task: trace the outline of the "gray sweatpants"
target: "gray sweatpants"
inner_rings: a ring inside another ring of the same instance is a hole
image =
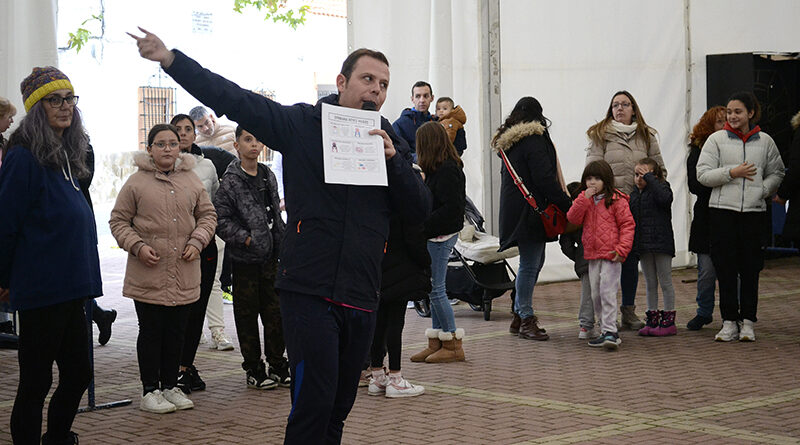
[[[596,259],[594,260],[589,260],[589,275],[592,298],[594,305],[594,311],[600,324],[602,333],[617,333],[616,323],[617,313],[617,292],[620,287],[620,276],[623,264],[602,259]]]
[[[661,253],[644,253],[640,255],[640,262],[646,283],[647,311],[658,311],[658,288],[660,283],[663,295],[663,306],[665,311],[675,311],[675,293],[671,277],[671,263],[672,259],[670,255]]]
[[[595,322],[594,308],[591,294],[591,287],[590,285],[589,272],[580,275],[581,285],[581,289],[579,313],[578,316],[579,326],[590,331],[594,328]]]

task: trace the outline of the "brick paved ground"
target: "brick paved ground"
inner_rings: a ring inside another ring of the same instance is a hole
[[[674,271],[673,278],[677,293],[679,334],[669,338],[642,338],[624,331],[621,349],[615,353],[591,349],[577,339],[578,282],[536,286],[535,308],[552,338],[546,342],[524,341],[508,334],[509,298],[497,298],[491,322],[462,303],[455,307],[457,324],[466,329],[466,363],[438,365],[412,364],[406,357],[424,345],[423,331],[431,322],[408,311],[404,336],[404,375],[426,387],[426,394],[417,398],[393,400],[368,396],[362,388],[345,428],[344,443],[454,444],[591,443],[678,443],[729,444],[760,443],[777,444],[800,443],[800,259],[770,260],[761,277],[761,299],[756,343],[713,343],[720,321],[696,333],[685,330],[685,323],[694,314],[694,283],[682,282],[695,276],[695,270]],[[208,390],[191,395],[196,409],[165,415],[146,414],[138,410],[140,390],[135,352],[136,320],[132,302],[118,295],[124,271],[124,253],[117,250],[101,250],[106,295],[100,303],[120,312],[110,344],[95,348],[98,404],[128,398],[135,400],[131,406],[79,414],[73,428],[81,435],[81,443],[114,444],[120,443],[265,444],[281,443],[290,402],[288,390],[258,391],[245,388],[239,352],[211,351],[201,344],[196,363],[208,385]],[[8,424],[17,382],[18,371],[15,351],[0,350],[0,443],[10,443]],[[231,306],[224,306],[228,332],[235,336]],[[637,301],[644,306],[643,283]]]

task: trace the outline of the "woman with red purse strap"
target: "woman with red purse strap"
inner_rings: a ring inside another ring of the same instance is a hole
[[[541,103],[533,97],[523,97],[517,103],[503,124],[498,129],[492,140],[493,149],[504,154],[510,164],[542,210],[552,203],[565,213],[569,210],[571,202],[564,189],[555,149],[548,132],[549,120],[543,116]],[[545,259],[545,244],[556,239],[547,236],[540,216],[521,193],[507,167],[501,167],[501,184],[499,221],[500,251],[516,246],[520,247],[520,261],[517,274],[513,321],[509,330],[524,339],[546,341],[550,337],[539,325],[532,306],[534,288]]]

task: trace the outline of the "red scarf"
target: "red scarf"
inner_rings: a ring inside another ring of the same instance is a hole
[[[740,131],[731,127],[727,120],[724,126],[724,129],[733,133],[738,137],[744,142],[746,143],[749,138],[760,131],[761,131],[760,126],[757,125],[750,130],[747,134],[744,134]]]

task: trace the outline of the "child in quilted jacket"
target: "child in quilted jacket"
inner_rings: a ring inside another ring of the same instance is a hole
[[[588,343],[591,347],[603,347],[610,350],[616,350],[621,342],[616,329],[617,310],[616,295],[620,285],[621,266],[632,249],[635,224],[629,208],[627,195],[615,189],[613,172],[609,164],[604,160],[592,161],[586,166],[581,179],[582,191],[574,201],[567,215],[569,222],[583,226],[582,240],[584,249],[584,257],[589,263],[589,279],[595,315],[600,322],[602,334]]]
[[[671,220],[671,207],[673,196],[669,183],[665,180],[663,170],[653,158],[642,158],[635,166],[635,187],[630,198],[630,208],[636,224],[633,250],[639,255],[646,283],[647,299],[646,325],[638,331],[639,335],[648,336],[661,336],[676,335],[677,331],[675,324],[675,292],[672,284],[671,271],[672,258],[675,253],[674,238]],[[658,291],[659,283],[662,289],[664,310],[658,311]]]

